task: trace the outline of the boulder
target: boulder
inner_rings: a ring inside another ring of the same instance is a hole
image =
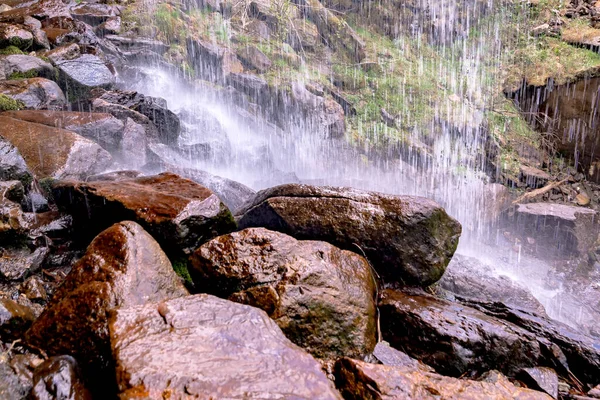
[[[375,296],[375,279],[366,260],[357,254],[339,249],[325,242],[309,241],[299,241],[287,235],[260,228],[251,228],[218,237],[199,247],[192,255],[190,273],[197,289],[201,292],[213,294],[263,309],[272,317],[290,340],[320,358],[333,358],[345,355],[359,358],[371,353],[376,343]]]
[[[77,263],[59,287],[44,311],[27,332],[26,341],[52,355],[72,355],[79,361],[97,390],[111,390],[110,385],[115,373],[108,368],[112,362],[108,332],[108,315],[111,310],[121,307],[129,307],[156,301],[161,301],[186,295],[187,291],[173,270],[170,262],[154,239],[137,224],[129,220],[114,225],[102,232],[92,241],[85,254]]]
[[[26,189],[33,179],[33,175],[29,170],[25,161],[19,152],[19,150],[8,141],[1,136],[0,137],[0,181],[4,181],[17,180],[21,182]]]
[[[176,256],[191,252],[201,244],[219,235],[231,232],[236,226],[230,212],[217,196],[205,187],[171,173],[163,173],[158,175],[121,180],[117,182],[80,182],[68,181],[60,182],[54,186],[53,192],[55,200],[61,209],[67,210],[74,216],[74,223],[80,230],[84,236],[94,235],[116,222],[124,220],[134,220],[140,224],[159,241],[163,249],[171,255]]]
[[[493,269],[476,258],[455,254],[448,266],[444,275],[438,283],[439,287],[462,297],[492,302],[497,301],[518,308],[527,309],[544,316],[546,312],[542,304],[523,286],[506,276],[496,274]]]
[[[0,78],[9,79],[29,78],[36,77],[42,77],[50,79],[54,78],[54,69],[51,64],[37,57],[27,55],[15,54],[13,55],[0,56]]]
[[[284,97],[283,104],[290,104],[305,118],[310,129],[320,136],[326,138],[339,138],[345,136],[345,113],[343,108],[339,103],[332,99],[319,96],[312,94],[301,82],[296,82],[292,84],[291,91],[282,93]],[[280,117],[290,119],[285,114]]]
[[[43,53],[43,55],[49,59],[54,63],[63,60],[72,60],[78,58],[81,54],[79,46],[75,43],[70,43],[52,49]]]
[[[0,250],[0,256],[2,259],[2,263],[0,263],[0,278],[6,281],[22,280],[26,276],[38,270],[47,256],[49,251],[48,247],[39,247],[36,249],[32,250],[28,248],[15,248],[7,247]]]
[[[53,81],[43,78],[32,78],[28,79],[24,79],[0,81],[0,94],[3,94],[22,103],[24,108],[33,109],[59,109],[66,105],[66,99],[60,87]]]
[[[288,42],[297,51],[305,50],[310,51],[314,50],[320,41],[320,37],[319,32],[315,24],[309,20],[302,18],[291,21],[292,28],[288,35]]]
[[[64,355],[62,356],[50,357],[35,369],[33,377],[33,387],[29,399],[34,400],[69,399],[76,400],[91,400],[92,396],[83,383],[76,360],[72,357]]]
[[[224,81],[230,73],[239,73],[243,72],[243,66],[235,54],[230,49],[189,36],[186,40],[186,46],[188,50],[188,60],[198,77],[211,81]]]
[[[81,179],[87,176],[99,173],[108,167],[112,161],[111,155],[97,144],[70,131],[25,121],[18,120],[0,115],[0,135],[18,149],[31,171],[39,178],[49,177],[62,179],[67,178]]]
[[[407,354],[391,347],[388,342],[383,341],[378,342],[373,351],[373,356],[380,364],[397,367],[408,367],[426,372],[435,372],[434,369],[419,361],[411,357]]]
[[[259,73],[264,73],[268,71],[272,65],[271,60],[259,49],[253,45],[249,44],[237,50],[237,55],[247,69],[253,70]]]
[[[336,386],[346,400],[373,399],[398,399],[409,400],[462,399],[483,400],[494,399],[547,400],[551,399],[548,395],[528,389],[515,386],[505,376],[492,383],[448,377],[408,367],[397,367],[373,364],[347,358],[342,358],[336,362],[334,369]]]
[[[146,131],[143,125],[137,123],[130,118],[127,118],[122,133],[122,139],[120,145],[120,155],[123,163],[132,168],[138,168],[146,164],[147,160],[146,154],[147,152],[147,142],[148,140]]]
[[[32,33],[28,30],[21,26],[4,23],[0,22],[0,48],[2,48],[10,46],[14,46],[22,50],[28,50],[32,46],[33,42],[33,37]]]
[[[213,398],[265,398],[280,399],[292,397],[306,399],[340,399],[316,361],[288,340],[274,322],[261,310],[203,294],[130,308],[121,308],[115,312],[110,324],[111,345],[116,365],[116,375],[121,399],[136,399],[142,392],[146,398],[186,398],[190,397]]]
[[[23,334],[29,327],[34,320],[35,316],[32,310],[7,298],[0,298],[0,338],[4,341],[12,341],[21,338]]]
[[[61,59],[54,62],[59,72],[59,77],[58,81],[67,94],[71,102],[83,98],[89,97],[91,90],[95,88],[110,88],[115,82],[115,77],[102,60],[98,56],[91,54],[84,54],[74,59]]]
[[[119,147],[123,135],[124,123],[110,114],[104,113],[74,112],[70,111],[58,111],[42,110],[28,111],[10,111],[3,114],[5,116],[24,121],[65,129],[74,132],[99,144],[106,149],[113,150]]]
[[[30,222],[23,211],[18,201],[22,200],[24,193],[23,186],[20,181],[0,181],[0,240],[5,246],[0,248],[0,252],[3,256],[5,251],[4,247],[10,243],[22,243],[24,237],[27,231],[30,227]],[[14,199],[16,193],[18,198]]]
[[[0,361],[0,397],[4,400],[21,400],[26,399],[32,387],[31,380],[28,376],[25,376],[14,369],[5,358]]]
[[[494,368],[513,377],[524,368],[543,366],[554,368],[563,368],[559,371],[566,379],[572,373],[583,382],[593,384],[600,380],[600,354],[587,339],[562,324],[528,312],[509,308],[500,303],[470,302],[454,303],[423,294],[411,294],[386,289],[382,294],[382,299],[379,306],[382,336],[394,347],[401,348],[410,355],[435,368],[437,372],[451,376],[480,373]]]
[[[519,177],[521,181],[531,188],[538,188],[544,186],[552,177],[546,172],[537,168],[524,165],[520,165],[520,175]]]
[[[518,204],[513,214],[505,222],[506,229],[512,230],[515,237],[519,238],[523,250],[530,252],[539,257],[553,259],[558,258],[575,257],[587,254],[600,232],[600,223],[596,210],[563,204],[543,203],[529,203],[527,204]],[[527,238],[534,238],[533,242]]]
[[[427,286],[440,279],[457,246],[462,227],[458,222],[446,214],[443,208],[433,201],[425,198],[408,196],[395,196],[349,188],[321,187],[289,183],[259,192],[255,199],[238,212],[238,222],[241,229],[248,227],[263,227],[285,233],[300,239],[326,241],[342,248],[363,253],[384,280],[388,282]]]
[[[74,18],[93,26],[97,26],[120,13],[117,8],[109,4],[95,3],[81,3],[71,8],[71,14]]]
[[[537,367],[533,368],[524,368],[519,375],[520,380],[526,384],[529,387],[546,393],[554,399],[558,399],[558,377],[556,373],[552,368],[542,367]]]
[[[113,16],[106,19],[103,23],[98,26],[97,30],[100,36],[105,35],[118,35],[121,31],[122,22],[121,17],[117,16]]]
[[[235,211],[247,202],[254,198],[256,192],[250,188],[238,182],[208,173],[208,172],[196,169],[179,167],[175,165],[165,164],[166,171],[172,172],[206,187],[215,193],[226,205],[229,209]]]

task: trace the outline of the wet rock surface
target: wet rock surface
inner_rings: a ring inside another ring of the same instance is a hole
[[[0,338],[4,341],[8,341],[15,340],[22,337],[22,335],[36,318],[32,310],[9,299],[5,298],[0,298]]]
[[[428,199],[408,196],[393,196],[347,188],[319,187],[304,185],[288,184],[259,192],[253,201],[237,212],[239,228],[262,227],[283,232],[299,239],[320,240],[326,241],[342,248],[363,253],[385,281],[426,286],[438,280],[442,275],[456,248],[461,231],[461,225],[452,218],[436,203]]]
[[[25,185],[32,181],[32,175],[28,168],[26,163],[16,147],[0,135],[0,180],[4,181],[19,180]]]
[[[67,356],[57,356],[50,358],[37,367],[34,372],[33,379],[33,386],[29,399],[34,400],[67,399],[72,400],[91,400],[92,396],[86,388],[80,375],[80,372],[76,361],[73,357]]]
[[[60,74],[59,81],[69,96],[71,102],[82,97],[87,97],[93,88],[110,88],[115,82],[114,76],[102,60],[97,56],[90,54],[84,54],[79,57],[74,59],[63,59],[55,62]]]
[[[522,381],[526,383],[530,387],[546,393],[555,399],[558,398],[558,378],[556,373],[552,368],[539,367],[534,368],[529,368],[523,369],[519,375]]]
[[[137,224],[129,220],[112,226],[98,235],[90,245],[82,259],[78,261],[57,291],[45,310],[27,332],[26,339],[28,343],[45,350],[50,355],[72,355],[79,361],[95,389],[103,393],[112,389],[110,367],[112,360],[110,353],[108,330],[108,313],[115,308],[126,307],[174,298],[186,295],[187,291],[174,272],[168,259],[154,239]]]
[[[9,117],[0,116],[0,135],[18,149],[31,171],[39,178],[70,178],[79,179],[103,171],[112,161],[111,155],[97,144],[74,133],[66,130],[14,119]]]
[[[488,399],[532,399],[547,400],[551,398],[545,394],[528,389],[517,387],[504,377],[493,383],[451,378],[406,367],[395,367],[372,364],[347,358],[341,358],[335,365],[336,385],[345,399],[428,399],[451,398]]]
[[[56,109],[61,108],[66,105],[66,99],[60,87],[53,81],[43,78],[32,78],[26,79],[0,81],[0,94],[3,94],[21,103],[24,108],[33,109]]]
[[[27,55],[13,54],[15,55],[0,56],[0,78],[9,79],[19,78],[40,77],[51,79],[54,77],[54,69],[51,64],[37,57]]]
[[[148,230],[168,253],[176,255],[192,251],[202,243],[219,235],[232,231],[236,226],[230,212],[217,196],[205,187],[171,173],[163,173],[155,176],[126,179],[116,182],[104,181],[86,182],[65,181],[55,184],[53,191],[56,202],[59,206],[73,214],[75,223],[81,233],[88,236],[96,234],[112,224],[124,220],[134,220]]]
[[[372,352],[376,342],[375,311],[375,282],[367,262],[362,257],[350,252],[341,250],[325,242],[299,241],[287,235],[260,228],[250,228],[241,231],[218,237],[201,246],[191,257],[190,273],[198,290],[263,309],[272,317],[290,340],[319,358],[332,358],[342,355],[362,357]]]
[[[203,396],[218,398],[239,398],[246,397],[282,399],[292,395],[298,398],[340,399],[338,395],[315,360],[289,341],[273,321],[261,310],[203,294],[143,306],[117,310],[110,323],[111,346],[116,363],[119,395],[123,399],[133,399],[143,392],[148,398]]]

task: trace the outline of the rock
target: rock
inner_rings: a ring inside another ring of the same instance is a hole
[[[519,375],[521,381],[527,384],[528,387],[545,392],[553,398],[558,399],[558,378],[556,373],[552,368],[540,367],[536,367],[534,368],[524,368]]]
[[[577,205],[582,206],[588,206],[591,202],[591,200],[589,196],[584,192],[582,192],[578,194],[577,195],[575,198]]]
[[[97,31],[105,35],[118,35],[121,31],[121,17],[117,16],[113,16],[106,19],[107,20],[98,26]]]
[[[113,104],[117,104],[126,107],[143,115],[153,122],[158,130],[159,140],[163,143],[171,145],[176,144],[180,133],[180,121],[176,114],[168,109],[166,101],[160,98],[147,96],[133,91],[105,91],[100,94],[95,101],[99,99]],[[142,124],[145,123],[129,115],[126,116],[132,118],[134,122]]]
[[[4,400],[21,400],[26,399],[31,389],[31,380],[15,371],[6,360],[0,360],[0,397]]]
[[[525,183],[529,187],[534,188],[539,188],[545,185],[551,178],[551,177],[548,173],[537,168],[532,167],[524,165],[520,165],[520,180]]]
[[[130,118],[127,118],[123,131],[120,149],[121,157],[124,163],[132,168],[138,168],[146,164],[147,160],[146,156],[147,148],[147,138],[146,131],[143,125],[137,123]]]
[[[249,201],[254,198],[256,192],[248,187],[238,182],[217,176],[201,170],[189,168],[184,168],[168,164],[164,167],[169,171],[191,180],[213,191],[229,209],[235,211]]]
[[[395,367],[408,367],[412,369],[417,369],[424,372],[434,372],[434,369],[402,352],[393,348],[385,340],[377,343],[373,352],[374,358],[382,364]]]
[[[0,93],[21,102],[25,108],[32,109],[61,109],[66,103],[66,99],[60,87],[54,82],[44,78],[32,78],[26,79],[0,81]]]
[[[589,391],[587,394],[589,397],[596,398],[600,399],[600,384]]]
[[[79,46],[75,43],[70,43],[55,48],[49,51],[43,52],[44,56],[51,60],[51,61],[55,63],[62,60],[72,60],[78,58],[81,54]]]
[[[456,248],[461,230],[460,224],[452,218],[435,202],[424,198],[407,196],[394,196],[348,188],[323,187],[295,184],[287,184],[259,192],[254,200],[238,212],[238,222],[241,229],[248,227],[263,227],[285,233],[300,239],[323,240],[345,249],[362,252],[385,281],[427,286],[440,279]]]
[[[81,3],[71,8],[71,14],[74,18],[93,26],[97,26],[120,13],[114,6],[100,3]]]
[[[267,81],[261,77],[251,73],[230,73],[227,79],[227,83],[241,92],[249,96],[253,100],[259,102],[260,98],[268,94],[269,87]]]
[[[546,312],[542,304],[524,287],[506,276],[497,276],[492,268],[477,259],[459,254],[455,254],[438,284],[442,288],[462,297],[492,302],[497,301],[514,307],[531,310],[546,317]]]
[[[47,294],[42,280],[37,276],[31,276],[21,285],[20,290],[29,300],[34,301],[43,301],[47,300]]]
[[[32,174],[29,170],[25,161],[19,152],[17,148],[1,136],[0,137],[0,181],[18,180],[22,183],[24,187],[28,187],[33,178]]]
[[[4,260],[0,264],[0,277],[7,281],[20,280],[27,275],[37,271],[45,259],[48,254],[49,250],[47,247],[40,247],[34,250],[31,250],[27,248],[8,248],[0,249],[0,257]]]
[[[35,316],[32,310],[7,298],[0,298],[0,338],[4,341],[11,341],[21,338],[23,333],[27,330],[35,318]]]
[[[110,114],[104,113],[75,112],[67,111],[45,111],[47,110],[31,111],[16,111],[6,112],[2,115],[20,120],[31,122],[68,130],[74,132],[99,144],[106,149],[113,150],[119,147],[123,135],[124,123]]]
[[[101,181],[109,181],[111,182],[125,180],[129,179],[136,178],[142,175],[142,173],[138,171],[128,170],[124,170],[122,171],[115,171],[91,176],[87,178],[86,182]]]
[[[97,144],[74,133],[66,130],[14,119],[9,117],[0,116],[0,135],[18,149],[30,169],[39,179],[49,177],[64,179],[69,178],[82,179],[87,176],[99,173],[108,167],[112,161],[111,155]]]
[[[230,73],[243,73],[243,67],[241,63],[234,53],[227,48],[219,46],[215,44],[206,42],[198,38],[188,37],[186,40],[186,46],[188,50],[188,61],[194,69],[197,76],[210,81],[224,81]]]
[[[74,400],[91,400],[92,396],[86,388],[80,375],[79,369],[76,360],[72,357],[64,355],[49,358],[35,369],[33,380],[33,386],[29,399],[34,400],[70,399]]]
[[[154,304],[117,310],[110,324],[111,345],[116,364],[116,371],[120,399],[133,399],[143,392],[147,398],[179,398],[196,397],[219,398],[266,398],[281,399],[291,397],[313,399],[336,399],[340,398],[314,359],[285,338],[278,327],[262,310],[224,300],[205,294],[201,294]]]
[[[33,37],[32,33],[22,27],[15,25],[8,24],[0,22],[0,48],[2,48],[10,46],[14,46],[22,50],[28,50],[32,46],[33,42]]]
[[[254,70],[259,73],[263,73],[269,70],[272,65],[271,60],[261,51],[255,46],[248,43],[245,47],[238,49],[237,54],[240,60],[241,60],[245,67],[251,70]]]
[[[531,34],[534,36],[539,36],[544,35],[550,32],[550,25],[546,23],[545,23],[531,29]]]
[[[109,89],[115,82],[115,78],[111,72],[102,60],[98,56],[90,54],[84,54],[79,57],[71,60],[67,59],[56,60],[55,64],[59,72],[59,82],[64,90],[66,91],[70,101],[72,102],[81,98],[85,98],[89,97],[90,91],[95,88],[102,88]]]
[[[115,309],[170,299],[186,295],[187,291],[177,277],[168,259],[154,239],[137,224],[129,220],[112,226],[97,236],[57,290],[44,311],[27,332],[26,339],[28,343],[45,350],[51,355],[69,354],[77,359],[97,390],[112,390],[111,382],[115,373],[108,368],[112,362],[109,345],[108,326],[108,313]]]
[[[380,306],[381,326],[383,337],[394,347],[403,349],[408,354],[435,368],[437,372],[451,376],[458,376],[471,371],[479,371],[484,372],[491,369],[496,369],[513,376],[522,368],[535,366],[542,357],[542,351],[535,335],[517,327],[489,317],[479,311],[424,295],[410,295],[406,293],[384,290]]]
[[[290,340],[320,358],[333,358],[343,355],[363,357],[371,353],[376,343],[375,298],[375,282],[367,262],[361,257],[348,251],[343,251],[325,242],[299,241],[287,235],[260,228],[250,228],[213,239],[198,248],[190,258],[191,264],[190,273],[197,289],[201,292],[213,294],[263,309],[271,316]]]
[[[292,21],[293,27],[288,36],[288,42],[296,51],[305,50],[310,51],[314,50],[318,43],[320,38],[318,29],[317,29],[316,25],[309,20],[302,18],[300,18]]]
[[[58,183],[53,190],[54,198],[59,207],[70,212],[74,218],[74,222],[85,236],[94,235],[112,224],[123,220],[132,219],[139,223],[160,242],[162,249],[173,256],[191,252],[201,244],[221,234],[231,232],[235,227],[235,223],[228,209],[211,191],[200,185],[171,173],[163,173],[158,175],[114,182],[74,182],[66,181]]]
[[[342,358],[335,363],[335,383],[345,399],[404,399],[408,400],[439,399],[497,399],[550,400],[548,396],[542,393],[527,389],[517,387],[504,377],[495,383],[481,382],[447,377],[432,373],[425,372],[409,367],[396,367],[372,364],[348,358]]]
[[[42,25],[40,21],[33,17],[29,16],[25,16],[23,23],[33,35],[33,48],[39,50],[43,49],[46,50],[50,49],[50,44],[47,36],[45,32],[41,29]]]
[[[26,217],[20,205],[11,199],[18,200],[23,199],[23,186],[20,181],[0,181],[0,241],[5,245],[22,242],[27,231],[30,227],[30,222]],[[4,246],[0,249],[0,253],[4,253]],[[18,193],[18,198],[14,199],[15,193]]]
[[[518,204],[509,226],[524,244],[526,238],[530,237],[535,240],[534,244],[526,248],[539,257],[546,258],[577,256],[586,254],[600,232],[600,224],[598,220],[596,211],[589,209],[561,204],[543,203]]]
[[[42,77],[50,79],[54,78],[54,69],[51,64],[37,57],[27,55],[13,54],[15,55],[0,56],[0,78],[3,74],[8,79],[14,79],[38,77]]]

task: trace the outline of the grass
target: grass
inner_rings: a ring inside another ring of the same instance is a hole
[[[35,70],[28,70],[30,71],[22,72],[14,72],[7,76],[8,81],[9,80],[26,79],[38,77],[39,73]]]
[[[3,94],[0,94],[0,111],[13,111],[20,110],[24,108],[24,104],[20,101],[14,99],[10,97]]]
[[[193,285],[193,282],[190,274],[188,269],[187,262],[185,259],[180,259],[172,262],[172,266],[177,275],[181,277],[187,285]]]
[[[25,54],[24,52],[17,47],[15,46],[8,46],[0,50],[0,55],[21,55]]]

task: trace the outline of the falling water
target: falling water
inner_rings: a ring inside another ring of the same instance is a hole
[[[357,133],[368,140],[356,141],[352,137],[330,138],[316,132],[315,126],[300,115],[289,114],[289,124],[283,128],[241,106],[232,92],[176,73],[157,62],[154,66],[130,66],[121,71],[121,85],[125,88],[166,99],[170,108],[182,117],[183,125],[180,145],[184,147],[208,141],[220,144],[227,154],[204,158],[173,152],[169,162],[199,169],[240,182],[256,190],[283,183],[300,182],[323,185],[349,186],[395,194],[419,195],[435,199],[463,224],[463,233],[458,251],[478,258],[495,267],[497,271],[525,283],[547,308],[551,315],[560,316],[551,300],[554,292],[541,289],[548,267],[545,263],[513,251],[510,243],[504,243],[495,224],[496,191],[489,178],[490,165],[486,156],[489,137],[486,121],[486,110],[492,107],[499,83],[503,53],[502,32],[512,11],[500,0],[455,2],[440,0],[420,0],[403,25],[395,27],[395,45],[400,49],[417,49],[420,53],[416,67],[424,77],[426,70],[435,72],[438,87],[442,88],[443,97],[432,99],[431,116],[424,125],[410,124],[414,117],[409,113],[400,113],[397,124],[410,127],[406,146],[395,144],[382,149],[381,140],[387,136],[387,126],[372,127],[358,116]],[[408,99],[412,95],[407,85],[402,84],[393,89]],[[202,77],[220,85],[223,79],[213,72]],[[432,51],[436,56],[434,64],[423,55]],[[309,72],[299,83],[302,87],[309,79]],[[151,8],[155,5],[149,0],[146,7]]]

